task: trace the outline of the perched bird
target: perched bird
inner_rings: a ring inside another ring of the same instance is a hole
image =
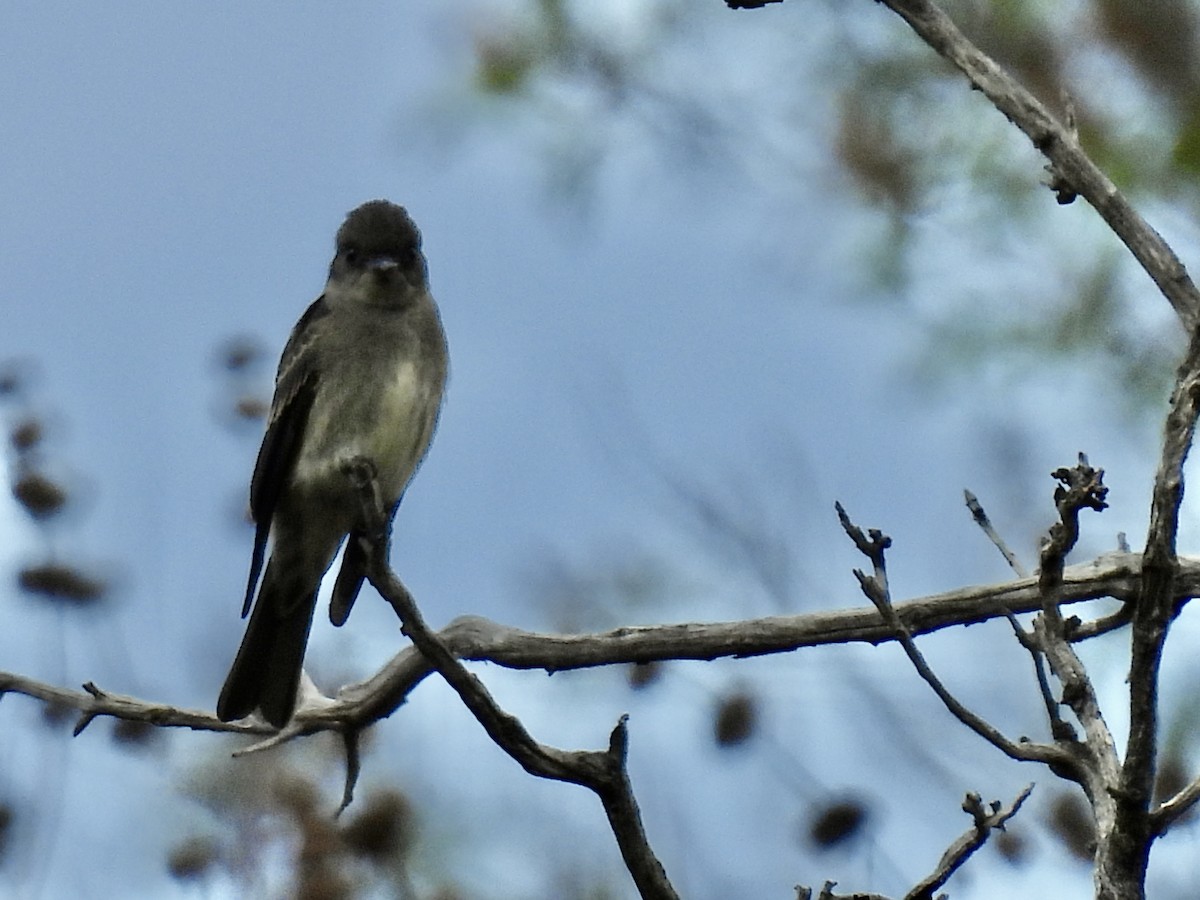
[[[250,508],[257,529],[242,617],[253,607],[246,633],[218,700],[217,715],[223,722],[241,718],[257,710],[274,726],[283,727],[294,714],[304,655],[321,581],[345,538],[350,537],[329,605],[332,624],[344,624],[364,580],[365,554],[356,538],[362,528],[360,495],[346,466],[366,462],[374,472],[382,498],[393,516],[431,441],[439,416],[448,370],[447,346],[437,307],[429,291],[420,233],[403,207],[377,199],[352,210],[337,233],[335,253],[323,295],[310,306],[293,329],[280,360],[266,433],[259,451],[251,483]],[[269,538],[272,550],[259,584]]]

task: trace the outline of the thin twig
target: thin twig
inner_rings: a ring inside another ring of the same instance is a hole
[[[1030,655],[1034,666],[1036,679],[1050,726],[1052,735],[1056,740],[1067,741],[1075,741],[1077,737],[1074,727],[1063,719],[1060,710],[1060,704],[1053,694],[1045,664],[1045,655],[1035,634],[1031,634],[1024,629],[1014,614],[1010,612],[1007,617],[1011,627],[1020,644]]]
[[[885,624],[894,631],[895,636],[921,678],[928,684],[952,715],[982,738],[1013,759],[1046,763],[1060,769],[1070,769],[1074,764],[1074,758],[1059,747],[1033,742],[1014,742],[985,720],[968,708],[951,693],[936,675],[916,646],[914,640],[892,606],[886,581],[883,555],[892,540],[879,530],[871,529],[869,539],[850,519],[839,502],[836,507],[842,526],[857,548],[872,560],[877,576],[868,576],[859,570],[853,570],[864,593],[874,604]]]
[[[1200,800],[1200,777],[1196,777],[1175,795],[1157,807],[1151,814],[1151,834],[1160,835],[1166,832],[1172,824],[1178,821],[1195,807]]]
[[[993,830],[1003,831],[1006,823],[1014,817],[1033,790],[1034,785],[1029,783],[1006,808],[997,801],[985,807],[977,793],[966,794],[962,807],[974,820],[972,828],[956,839],[944,853],[933,871],[905,894],[904,900],[931,900],[935,892],[945,884],[989,838]],[[826,881],[816,900],[888,900],[888,898],[874,893],[856,893],[842,896],[833,892],[836,882]],[[812,900],[812,888],[797,885],[795,889],[797,900]]]
[[[968,489],[964,489],[965,502],[975,521],[998,550],[1019,578],[1027,578],[1028,574],[1018,557],[1013,553],[991,523],[990,519],[975,494]]]
[[[1074,728],[1061,717],[1058,701],[1053,695],[1046,670],[1044,655],[1036,637],[1025,630],[1011,610],[1006,610],[1006,617],[1019,643],[1029,654],[1034,666],[1036,679],[1053,735],[1056,740],[1075,740]],[[964,495],[966,505],[977,523],[1019,577],[1028,577],[1025,568],[993,526],[986,512],[974,493],[965,488]]]
[[[1113,612],[1089,622],[1080,622],[1069,628],[1067,635],[1068,639],[1073,642],[1079,642],[1103,635],[1126,626],[1132,621],[1134,604],[1127,602]]]
[[[905,896],[905,900],[927,900],[966,862],[973,853],[985,844],[993,830],[1003,830],[1006,823],[1015,815],[1032,792],[1034,786],[1031,782],[1020,793],[1006,808],[1002,808],[999,802],[994,802],[989,809],[985,808],[978,794],[967,794],[963,804],[963,810],[973,816],[974,826],[958,838],[943,855],[934,872],[917,884]]]

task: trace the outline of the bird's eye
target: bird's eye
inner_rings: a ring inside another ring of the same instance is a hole
[[[361,254],[357,248],[347,248],[344,252],[344,258],[349,265],[356,266],[361,262]]]

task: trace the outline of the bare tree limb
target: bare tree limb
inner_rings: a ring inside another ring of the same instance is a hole
[[[955,840],[943,854],[934,870],[905,894],[904,900],[932,900],[934,894],[989,838],[993,830],[1003,831],[1007,822],[1014,817],[1033,790],[1034,785],[1029,783],[1006,808],[996,801],[985,807],[979,795],[972,792],[966,795],[961,808],[975,819],[972,828]],[[859,893],[840,895],[833,892],[836,882],[826,881],[817,900],[889,900],[885,896],[873,893]],[[812,888],[795,886],[797,900],[812,900]]]
[[[1107,833],[1102,821],[1096,867],[1097,892],[1104,897],[1136,897],[1144,882],[1152,842],[1177,809],[1184,812],[1190,804],[1186,797],[1170,807],[1172,813],[1149,814],[1157,765],[1158,691],[1161,655],[1176,606],[1173,594],[1179,563],[1175,552],[1180,508],[1184,492],[1183,467],[1192,445],[1200,406],[1200,332],[1193,334],[1186,357],[1179,370],[1164,428],[1163,445],[1151,501],[1150,522],[1142,569],[1142,587],[1133,615],[1129,680],[1130,727],[1125,756],[1114,795],[1114,818]]]
[[[1067,624],[1060,611],[1059,602],[1064,583],[1065,557],[1076,545],[1080,533],[1079,517],[1082,510],[1101,511],[1106,508],[1107,487],[1103,483],[1103,470],[1092,467],[1081,452],[1076,466],[1058,468],[1051,475],[1060,482],[1053,497],[1060,519],[1052,525],[1040,553],[1039,586],[1043,599],[1043,609],[1033,624],[1036,642],[1062,686],[1061,702],[1070,708],[1083,730],[1084,738],[1080,742],[1054,712],[1050,715],[1053,728],[1058,721],[1058,746],[1070,752],[1077,764],[1066,774],[1082,786],[1090,801],[1097,820],[1111,819],[1112,801],[1111,792],[1118,779],[1119,762],[1113,736],[1104,718],[1092,683],[1081,660],[1071,645]]]
[[[891,900],[886,896],[874,893],[864,893],[858,892],[848,895],[838,894],[834,892],[837,882],[830,880],[824,883],[821,890],[817,896],[816,900]],[[811,888],[797,885],[795,888],[797,900],[812,900],[813,896]]]
[[[686,623],[624,627],[605,632],[577,634],[540,634],[506,626],[478,616],[459,617],[439,632],[439,636],[459,659],[490,662],[507,668],[558,671],[651,661],[716,659],[784,653],[807,647],[853,643],[883,644],[896,637],[874,608],[861,607],[823,612],[716,623]],[[365,727],[391,714],[433,669],[419,652],[408,646],[368,680],[343,687],[335,699],[322,704],[304,705],[282,733],[254,718],[223,724],[211,713],[104,691],[97,694],[65,689],[18,674],[0,671],[0,694],[21,694],[53,706],[161,726],[262,736],[269,747],[318,731]],[[893,604],[894,612],[913,637],[1042,608],[1036,578],[973,586]],[[1093,561],[1065,568],[1059,599],[1064,605],[1110,597],[1126,601],[1137,595],[1141,582],[1141,554],[1109,553]],[[1200,558],[1180,558],[1174,589],[1176,610],[1200,593]]]
[[[967,794],[963,804],[963,810],[973,816],[974,826],[957,839],[944,853],[935,870],[906,894],[904,900],[929,900],[969,858],[977,850],[985,844],[993,830],[1003,830],[1006,823],[1015,815],[1032,792],[1034,786],[1031,782],[1005,809],[997,801],[991,804],[990,810],[984,806],[979,795],[974,793]]]
[[[1179,570],[1175,543],[1183,488],[1182,469],[1193,440],[1200,399],[1200,295],[1179,258],[1157,232],[1149,226],[1080,147],[1070,110],[1065,124],[1059,123],[1037,99],[998,65],[974,46],[932,0],[880,0],[907,22],[930,47],[958,68],[1048,159],[1055,193],[1061,203],[1082,194],[1131,252],[1171,304],[1191,338],[1187,358],[1181,367],[1166,423],[1162,454],[1151,505],[1151,521],[1142,569],[1142,583],[1132,617],[1130,677],[1130,733],[1123,762],[1117,763],[1115,748],[1083,666],[1069,644],[1071,637],[1058,609],[1062,596],[1062,545],[1073,547],[1078,508],[1065,512],[1044,553],[1040,580],[1046,605],[1035,623],[1035,633],[1064,689],[1063,696],[1084,728],[1086,753],[1080,769],[1097,821],[1099,840],[1095,872],[1097,897],[1141,899],[1144,894],[1145,872],[1154,835],[1196,801],[1200,786],[1190,786],[1153,814],[1149,812],[1156,767],[1158,676],[1166,634],[1178,607],[1174,589]],[[1121,620],[1110,616],[1093,633]]]
[[[1065,626],[1058,605],[1058,593],[1062,584],[1066,557],[1079,541],[1079,513],[1083,508],[1101,511],[1107,507],[1106,497],[1108,489],[1103,483],[1103,470],[1091,467],[1085,455],[1080,452],[1077,465],[1071,468],[1061,467],[1051,474],[1060,484],[1055,491],[1054,500],[1060,519],[1050,527],[1048,539],[1041,549],[1038,580],[1044,603],[1042,613],[1049,621],[1051,629],[1065,638]]]
[[[1134,604],[1125,602],[1120,608],[1109,614],[1088,622],[1079,622],[1073,619],[1068,621],[1068,637],[1074,642],[1079,642],[1102,635],[1126,626],[1132,621]]]
[[[480,680],[462,664],[446,644],[426,624],[411,594],[388,566],[389,526],[386,510],[371,465],[365,462],[354,474],[363,496],[363,517],[370,540],[366,540],[368,579],[391,605],[400,620],[402,630],[457,695],[496,744],[533,776],[577,784],[593,791],[601,801],[625,863],[643,900],[679,900],[666,872],[650,846],[626,770],[628,741],[627,716],[622,716],[610,736],[609,747],[604,751],[566,751],[537,742],[517,718],[501,709]]]
[[[965,75],[973,86],[1029,138],[1035,148],[1046,157],[1056,180],[1052,187],[1062,200],[1077,194],[1083,196],[1124,244],[1169,301],[1189,334],[1200,324],[1200,294],[1179,257],[1155,229],[1150,226],[1080,146],[1072,120],[1061,124],[1032,93],[972,43],[932,0],[879,0],[904,20],[923,41]],[[725,0],[732,9],[755,9],[767,5],[763,0]]]
[[[1191,811],[1200,800],[1200,777],[1196,777],[1174,796],[1161,804],[1150,816],[1151,834],[1160,835],[1166,832],[1172,824]]]
[[[872,560],[875,575],[867,576],[859,570],[853,570],[865,594],[875,605],[885,623],[894,630],[896,638],[921,678],[927,683],[950,713],[971,730],[1012,759],[1046,763],[1056,770],[1072,768],[1076,762],[1071,755],[1054,745],[1036,743],[1031,741],[1014,742],[980,716],[968,708],[948,690],[931,668],[892,606],[886,575],[885,552],[892,540],[877,529],[870,529],[869,538],[850,519],[839,502],[836,507],[840,522],[858,549]]]
[[[966,505],[971,513],[974,520],[997,549],[1019,578],[1028,578],[1028,573],[1015,554],[1011,551],[1002,537],[995,529],[982,505],[975,494],[968,489],[964,489],[964,497]]]
[[[1059,711],[1059,704],[1052,691],[1046,669],[1044,653],[1036,636],[1026,631],[1013,613],[1009,611],[1006,617],[1018,641],[1031,657],[1039,690],[1051,729],[1051,734],[1056,740],[1071,741],[1077,739],[1073,727],[1063,719]],[[1020,561],[995,529],[977,497],[969,490],[964,490],[965,502],[974,519],[1019,577],[1027,577],[1027,573]]]
[[[221,725],[212,712],[187,709],[100,690],[91,682],[87,682],[82,692],[62,688],[12,673],[0,672],[0,696],[9,693],[24,695],[39,700],[49,707],[77,711],[81,714],[73,733],[78,736],[96,717],[105,716],[163,727],[175,727],[206,731],[216,730],[247,734],[266,733],[275,731],[264,723],[259,725],[248,720]]]
[[[1084,197],[1131,252],[1171,304],[1189,334],[1200,324],[1200,293],[1172,248],[1139,214],[1081,148],[1070,128],[1063,125],[1025,88],[962,34],[952,20],[931,0],[879,0],[900,16],[930,47],[960,70],[1007,118],[1029,137],[1035,148],[1048,159],[1057,180],[1056,193],[1074,192]]]
[[[1058,741],[1076,741],[1077,737],[1075,730],[1060,714],[1060,704],[1053,694],[1046,669],[1045,658],[1041,642],[1035,634],[1031,634],[1024,629],[1014,614],[1010,612],[1007,618],[1019,643],[1025,648],[1030,655],[1034,666],[1036,680],[1050,726],[1052,736]]]

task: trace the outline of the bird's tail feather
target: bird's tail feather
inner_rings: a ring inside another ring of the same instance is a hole
[[[224,722],[246,717],[257,708],[268,722],[282,729],[294,712],[305,650],[317,599],[316,591],[294,590],[280,584],[268,565],[244,638],[218,700],[217,715]]]
[[[366,562],[366,551],[362,545],[363,536],[358,532],[351,532],[348,539],[341,567],[335,582],[330,602],[329,613],[332,624],[339,627],[345,623],[357,598],[365,578]]]

